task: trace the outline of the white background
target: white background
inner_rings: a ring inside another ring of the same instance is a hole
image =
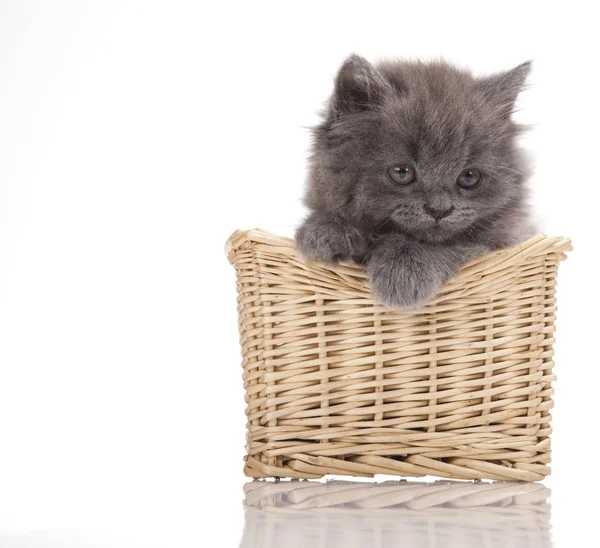
[[[241,539],[244,432],[245,421],[235,304],[234,275],[222,248],[232,230],[257,226],[289,236],[304,213],[301,204],[310,126],[331,88],[333,75],[346,54],[357,52],[374,61],[381,56],[432,58],[438,55],[482,73],[505,69],[531,58],[535,62],[530,89],[522,96],[519,120],[535,125],[525,142],[535,158],[534,202],[548,234],[572,236],[576,248],[560,272],[553,474],[545,483],[552,488],[554,542],[561,548],[593,527],[595,500],[590,493],[597,460],[598,372],[598,184],[599,111],[597,76],[598,33],[590,2],[357,2],[55,1],[1,0],[0,5],[0,545],[51,546],[43,531],[58,528],[57,537],[75,537],[112,546],[206,546],[216,530],[221,538],[210,545],[235,547]]]

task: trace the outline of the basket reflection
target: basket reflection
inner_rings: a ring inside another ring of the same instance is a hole
[[[432,548],[458,547],[465,548],[551,548],[549,490],[544,485],[528,483],[472,483],[443,481],[432,483],[400,481],[377,483],[334,481],[324,483],[308,481],[271,482],[257,481],[245,485],[245,528],[241,548],[302,547],[383,548],[401,546]]]

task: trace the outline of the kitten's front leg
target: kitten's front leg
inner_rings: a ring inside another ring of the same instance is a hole
[[[339,216],[317,212],[314,212],[308,216],[300,227],[296,230],[295,238],[299,248],[303,255],[313,260],[319,260],[326,263],[331,263],[342,260],[353,260],[361,263],[367,252],[368,240],[361,230],[355,227]]]
[[[431,245],[415,241],[399,234],[389,234],[379,244],[370,255],[367,267],[372,286],[373,293],[377,300],[390,309],[409,309],[420,308],[433,297],[439,290],[457,271],[467,261],[485,251],[482,247],[449,247]]]

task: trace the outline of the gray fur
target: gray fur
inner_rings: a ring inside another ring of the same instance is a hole
[[[389,308],[402,309],[421,307],[467,261],[488,251],[508,246],[529,237],[532,232],[526,201],[526,164],[515,142],[521,128],[510,119],[514,104],[530,70],[529,62],[504,73],[481,78],[443,62],[384,62],[374,66],[360,56],[352,55],[340,67],[322,123],[315,128],[309,181],[305,202],[312,212],[296,232],[297,243],[306,257],[331,263],[338,260],[352,260],[365,263],[377,299]],[[415,181],[405,186],[391,181],[387,168],[407,163],[416,171]],[[472,167],[482,173],[481,183],[474,189],[462,189],[457,183],[460,172]]]

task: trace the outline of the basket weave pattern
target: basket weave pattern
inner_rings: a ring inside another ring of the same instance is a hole
[[[372,299],[363,268],[352,264],[329,266],[307,262],[298,254],[293,241],[256,230],[234,233],[228,241],[228,257],[236,269],[239,319],[247,409],[248,440],[245,473],[251,477],[319,478],[325,475],[371,476],[375,474],[525,481],[539,481],[549,473],[552,394],[554,325],[556,308],[555,285],[558,264],[570,248],[569,239],[539,235],[519,245],[478,259],[464,267],[421,312],[389,312]]]

